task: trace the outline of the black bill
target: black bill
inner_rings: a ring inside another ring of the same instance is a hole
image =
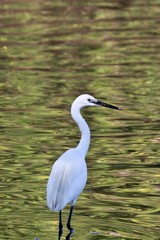
[[[98,100],[96,103],[97,105],[110,108],[118,110],[122,110],[123,109],[116,106],[102,102]]]

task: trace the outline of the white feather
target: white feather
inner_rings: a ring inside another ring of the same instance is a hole
[[[117,109],[121,109],[117,107],[109,104],[107,104],[102,102],[87,94],[83,94],[76,98],[71,107],[71,115],[74,120],[78,125],[81,132],[81,138],[78,146],[67,151],[59,157],[59,158],[54,164],[51,171],[47,186],[47,204],[50,209],[56,211],[60,211],[70,202],[74,205],[78,196],[82,191],[86,183],[87,177],[87,169],[85,159],[89,146],[90,142],[90,130],[85,120],[82,116],[80,112],[81,108],[88,106],[100,106],[112,108]],[[70,217],[68,223],[70,226]],[[72,214],[72,207],[71,212]]]
[[[55,163],[52,168],[52,170],[48,181],[47,188],[47,204],[50,210],[59,211],[63,209],[68,203],[73,202],[74,205],[78,196],[83,190],[86,183],[87,177],[87,169],[85,160],[81,155],[76,148],[74,148],[65,152]]]

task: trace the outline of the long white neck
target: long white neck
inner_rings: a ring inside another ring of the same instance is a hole
[[[80,150],[81,154],[85,157],[87,153],[89,147],[90,141],[90,130],[88,126],[88,125],[85,120],[82,116],[80,112],[80,108],[76,108],[78,107],[73,103],[71,109],[71,113],[72,117],[79,127],[79,128],[81,132],[81,138],[79,143],[77,147],[78,150]]]

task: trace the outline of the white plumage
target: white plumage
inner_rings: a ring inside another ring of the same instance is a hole
[[[78,196],[82,191],[86,183],[87,177],[87,169],[85,160],[83,157],[76,148],[74,148],[67,151],[57,160],[53,166],[47,186],[47,204],[51,211],[52,210],[59,211],[63,209],[68,203],[72,202],[72,205],[74,205]]]
[[[84,188],[87,180],[87,169],[85,159],[89,146],[90,142],[90,130],[86,122],[80,113],[81,108],[88,106],[102,106],[111,108],[116,109],[121,109],[117,107],[109,104],[107,104],[102,102],[87,94],[83,94],[76,98],[71,107],[71,115],[74,120],[78,125],[81,132],[81,138],[79,143],[77,147],[70,149],[61,155],[53,165],[47,185],[47,203],[49,210],[60,211],[59,220],[59,227],[62,232],[62,226],[61,211],[67,204],[71,202],[71,208],[67,224],[68,229],[71,231],[73,230],[70,225],[71,217],[74,205],[77,199],[77,198]]]

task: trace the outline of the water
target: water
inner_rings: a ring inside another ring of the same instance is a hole
[[[160,4],[158,0],[150,1],[84,1],[29,1],[25,2],[20,0],[6,1],[2,0],[0,7],[0,49],[0,80],[1,138],[0,144],[1,184],[1,202],[0,239],[37,239],[42,240],[57,239],[58,213],[50,213],[46,206],[45,194],[46,184],[52,164],[64,151],[78,143],[80,135],[78,129],[70,117],[70,105],[76,96],[82,93],[89,93],[102,100],[123,107],[123,111],[90,108],[84,110],[83,114],[89,123],[92,135],[91,144],[87,157],[88,173],[88,182],[86,188],[78,199],[73,217],[73,224],[75,232],[71,239],[93,239],[143,240],[160,239],[159,195],[160,191],[159,172],[160,139],[159,134],[160,126],[159,114],[160,102],[159,67],[160,61],[159,54],[160,44],[159,40]],[[69,208],[66,207],[63,214],[64,224],[67,220]],[[65,228],[62,240],[68,233]]]

